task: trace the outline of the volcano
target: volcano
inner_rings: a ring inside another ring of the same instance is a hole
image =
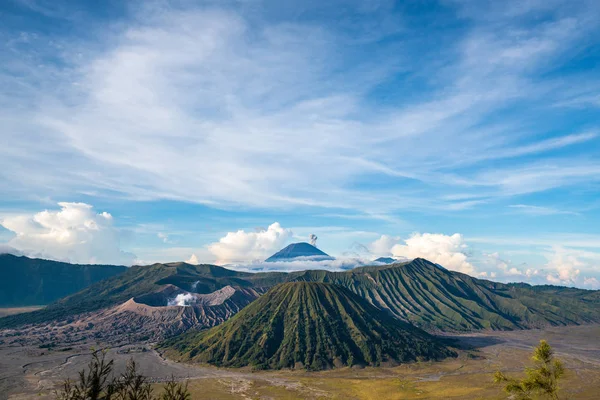
[[[333,260],[334,258],[310,244],[305,242],[300,242],[291,244],[274,254],[265,260],[266,262],[287,261],[291,261],[305,258],[316,261]]]
[[[420,360],[436,360],[457,355],[447,348],[442,341],[411,325],[395,318],[344,287],[327,283],[307,282],[290,282],[276,286],[253,302],[228,321],[214,328],[199,332],[190,332],[166,341],[161,345],[171,356],[186,361],[211,364],[221,367],[240,367],[249,366],[259,369],[278,369],[287,368],[317,370],[356,365],[365,366],[393,365]]]

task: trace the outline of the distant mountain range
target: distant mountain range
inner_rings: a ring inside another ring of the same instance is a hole
[[[334,258],[310,244],[305,242],[300,242],[291,244],[274,254],[265,260],[266,262],[287,261],[309,259],[314,261],[333,260]]]
[[[81,290],[99,281],[120,274],[126,270],[126,266],[102,265],[80,265],[26,257],[9,254],[0,254],[0,307],[13,307],[33,305],[45,305]]]
[[[226,322],[209,330],[184,334],[167,341],[160,346],[169,355],[184,361],[208,363],[222,367],[236,367],[251,366],[257,369],[302,368],[317,370],[346,366],[394,364],[412,361],[438,359],[457,355],[437,339],[409,324],[398,320],[342,286],[315,282],[288,282],[276,286],[263,295]]]
[[[263,273],[239,272],[212,265],[191,265],[184,263],[154,264],[147,266],[136,266],[57,301],[42,310],[0,319],[1,328],[68,318],[84,312],[93,319],[93,312],[120,307],[131,300],[145,310],[145,329],[152,329],[153,324],[165,324],[165,312],[178,295],[183,299],[192,294],[210,294],[228,287],[228,297],[219,304],[207,302],[192,304],[203,317],[194,321],[182,323],[183,328],[212,326],[231,315],[275,285],[287,282],[323,282],[343,286],[363,298],[376,307],[400,320],[409,322],[430,332],[447,331],[495,330],[535,328],[551,325],[564,325],[600,322],[600,292],[552,286],[532,286],[524,284],[504,284],[474,278],[464,274],[446,270],[424,259],[416,259],[409,262],[378,266],[357,268],[342,272],[312,270],[290,273],[273,272]],[[120,308],[119,318],[135,318],[136,307]],[[224,310],[215,312],[217,306]]]

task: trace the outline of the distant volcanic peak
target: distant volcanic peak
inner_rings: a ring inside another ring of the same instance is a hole
[[[185,358],[198,362],[205,362],[219,366],[230,367],[252,366],[261,369],[302,368],[315,370],[354,365],[372,365],[393,364],[422,359],[437,359],[455,355],[438,340],[413,326],[393,318],[342,286],[325,283],[309,282],[288,282],[276,286],[242,310],[236,317],[210,330],[180,336],[163,344]]]
[[[376,262],[388,264],[392,264],[397,262],[399,261],[394,258],[390,257],[380,257],[372,261]]]
[[[333,260],[334,258],[310,244],[305,242],[300,242],[298,243],[294,243],[287,246],[270,257],[265,260],[266,262],[285,261],[289,261],[302,259],[319,261],[324,260]]]

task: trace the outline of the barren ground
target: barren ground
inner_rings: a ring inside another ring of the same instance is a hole
[[[4,317],[10,315],[29,312],[33,311],[38,310],[44,307],[45,306],[24,306],[24,307],[2,308],[0,308],[0,317]]]
[[[528,364],[532,348],[542,339],[547,339],[570,370],[563,384],[563,393],[572,399],[597,399],[600,392],[600,325],[589,325],[576,327],[559,327],[537,330],[502,332],[488,332],[455,336],[463,348],[459,358],[439,362],[415,363],[392,368],[349,368],[315,373],[299,371],[255,372],[248,370],[227,370],[204,366],[186,365],[165,360],[147,344],[123,345],[109,349],[109,356],[115,360],[118,372],[123,368],[128,359],[134,358],[141,367],[141,372],[156,381],[157,391],[162,380],[172,375],[180,379],[188,379],[195,399],[437,399],[505,399],[498,387],[491,383],[493,372],[498,369],[518,373]],[[2,336],[0,331],[0,399],[50,399],[54,389],[63,378],[75,376],[89,361],[91,349],[103,347],[102,343],[88,342],[47,349],[34,345],[23,345]]]

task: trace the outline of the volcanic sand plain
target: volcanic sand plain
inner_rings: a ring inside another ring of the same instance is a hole
[[[4,308],[0,308],[0,318],[3,317],[11,315],[29,312],[38,310],[44,307],[45,306],[42,305],[38,306],[30,306],[16,307]]]
[[[208,366],[187,365],[165,359],[148,344],[128,344],[108,349],[108,357],[114,359],[117,373],[121,372],[129,359],[135,359],[142,373],[150,378],[158,392],[163,381],[172,375],[181,380],[187,380],[194,399],[460,399],[504,399],[508,397],[492,381],[493,373],[499,369],[517,377],[530,362],[531,350],[542,339],[546,339],[555,349],[558,357],[564,361],[568,371],[562,386],[563,397],[571,399],[598,399],[600,391],[600,324],[519,331],[483,332],[451,336],[460,349],[458,358],[435,362],[412,363],[390,368],[347,368],[317,372],[283,370],[254,372],[249,369],[219,369]],[[103,348],[102,343],[87,342],[54,347],[50,349],[13,343],[6,337],[0,340],[0,399],[51,399],[54,389],[67,377],[73,378],[90,361],[91,348]]]

